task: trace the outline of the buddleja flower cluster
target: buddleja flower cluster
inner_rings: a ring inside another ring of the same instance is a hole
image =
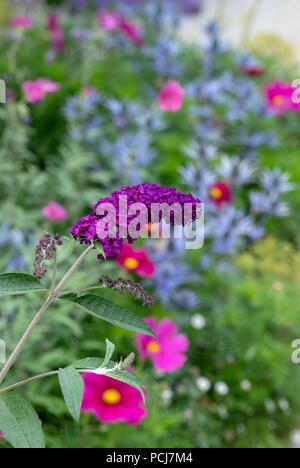
[[[91,214],[82,218],[72,227],[70,231],[74,238],[82,243],[89,245],[93,241],[101,240],[106,258],[110,258],[114,259],[118,257],[122,249],[124,239],[119,237],[119,229],[126,227],[128,233],[128,227],[135,217],[135,215],[128,215],[125,222],[126,226],[123,225],[123,220],[120,219],[119,209],[121,196],[126,196],[128,208],[135,203],[141,203],[148,208],[148,219],[151,220],[151,205],[164,203],[170,206],[174,204],[179,204],[184,212],[184,205],[189,203],[192,207],[192,220],[195,220],[197,216],[197,209],[200,205],[200,200],[196,199],[190,194],[179,193],[175,188],[165,187],[155,184],[139,184],[141,185],[128,186],[124,187],[119,190],[112,193],[110,197],[100,199]],[[97,223],[104,217],[96,215],[99,205],[109,203],[114,206],[116,214],[116,225],[117,231],[114,238],[106,238],[99,239],[96,230]],[[126,241],[131,244],[137,240],[128,235]],[[185,218],[183,213],[181,223],[183,225],[187,224]],[[171,215],[170,220],[171,225],[175,224],[174,216]],[[102,254],[98,258],[103,259]]]
[[[33,274],[35,278],[40,280],[46,275],[47,271],[47,265],[46,261],[52,259],[56,253],[57,247],[63,244],[63,242],[60,237],[60,234],[56,234],[53,239],[52,239],[50,234],[45,234],[40,240],[36,248],[35,255],[35,259],[34,270]]]
[[[134,295],[136,300],[142,300],[144,305],[150,306],[154,306],[155,302],[154,298],[150,295],[147,292],[142,286],[142,285],[132,280],[123,278],[121,277],[115,280],[106,275],[99,279],[99,283],[103,286],[118,292],[121,294],[128,293]]]

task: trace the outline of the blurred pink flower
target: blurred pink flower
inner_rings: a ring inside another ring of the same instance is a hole
[[[157,335],[158,341],[147,335],[137,334],[137,345],[139,352],[139,356],[140,360],[144,360],[147,356],[151,359],[156,369],[170,373],[183,366],[187,359],[184,353],[188,350],[189,342],[186,336],[182,334],[177,334],[178,330],[178,326],[172,321],[168,319],[164,319],[158,323],[154,317],[150,317],[145,320]]]
[[[22,86],[22,88],[26,95],[27,100],[31,103],[35,103],[39,101],[43,100],[48,93],[54,93],[60,89],[60,85],[48,79],[44,78],[40,78],[35,81],[25,81]]]
[[[97,91],[95,87],[88,85],[90,86],[85,86],[83,90],[83,91],[86,97],[87,96],[91,96],[95,95]]]
[[[106,423],[126,422],[132,425],[137,425],[147,414],[147,410],[142,406],[143,400],[139,391],[135,388],[127,384],[107,376],[99,375],[91,373],[83,373],[82,376],[84,381],[85,387],[81,411],[86,412],[91,411],[101,422]]]
[[[177,81],[170,79],[166,85],[163,88],[158,96],[158,100],[161,110],[166,111],[175,112],[181,109],[183,102],[185,91]]]
[[[246,74],[252,77],[258,77],[264,75],[266,71],[266,68],[258,63],[254,63],[252,64],[247,64],[241,67],[241,70]]]
[[[42,100],[45,96],[46,94],[42,84],[37,81],[25,81],[22,85],[23,90],[26,95],[27,100],[31,103],[35,103]]]
[[[52,47],[55,51],[60,52],[64,51],[65,43],[65,35],[64,31],[59,22],[58,14],[55,12],[51,12],[48,16],[48,29],[50,33],[51,37]]]
[[[98,19],[99,23],[103,30],[110,31],[114,30],[119,28],[121,23],[121,14],[117,11],[105,11],[103,10],[98,13]]]
[[[14,101],[16,98],[16,94],[14,90],[10,88],[9,87],[6,91],[6,97],[8,101]]]
[[[33,26],[34,22],[33,18],[30,16],[17,16],[12,18],[11,18],[10,22],[11,26],[20,28],[25,29],[29,29]]]
[[[41,86],[46,94],[49,93],[53,93],[57,92],[60,88],[60,85],[57,83],[45,78],[39,78],[37,81],[38,84],[41,85]]]
[[[120,26],[125,35],[136,45],[138,46],[142,46],[144,44],[144,40],[142,28],[140,24],[132,22],[128,20],[123,19]]]
[[[50,201],[49,204],[42,209],[42,212],[45,217],[51,221],[55,222],[62,221],[66,220],[68,217],[68,213],[66,209],[61,205],[54,201]]]
[[[268,108],[277,115],[282,116],[286,115],[289,112],[300,112],[300,103],[293,102],[292,97],[295,91],[295,88],[291,86],[291,82],[284,82],[279,79],[272,82],[267,84],[264,89],[265,93],[265,96]]]
[[[132,247],[128,244],[124,243],[120,254],[116,260],[119,266],[120,266],[128,271],[136,273],[142,277],[149,277],[154,275],[155,271],[155,264],[152,262],[146,249],[136,249]]]

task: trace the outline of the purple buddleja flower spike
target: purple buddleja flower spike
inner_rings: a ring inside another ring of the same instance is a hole
[[[171,225],[185,225],[197,218],[201,204],[200,200],[196,199],[190,194],[186,194],[179,192],[174,188],[166,187],[155,184],[139,184],[141,185],[128,186],[124,187],[119,190],[112,193],[110,197],[100,199],[91,214],[82,218],[72,227],[70,231],[74,238],[82,243],[89,244],[94,241],[101,241],[106,258],[114,259],[118,257],[122,249],[124,240],[131,244],[138,238],[127,234],[124,237],[124,232],[128,233],[129,224],[137,217],[138,213],[129,213],[130,207],[134,204],[142,204],[146,209],[150,223],[153,205],[154,204],[165,204],[170,207],[174,204],[180,207],[182,213],[178,219],[172,211],[169,221]],[[98,222],[105,218],[106,223],[111,218],[107,210],[99,215],[99,209],[107,204],[112,205],[115,211],[115,219],[116,231],[113,236],[102,237],[97,234],[97,226]],[[124,199],[126,200],[126,216],[119,211]],[[190,206],[190,214],[186,216],[186,207]],[[161,212],[159,215],[159,222],[164,217]],[[143,226],[139,226],[136,230],[141,230]],[[98,258],[103,259],[102,254]]]

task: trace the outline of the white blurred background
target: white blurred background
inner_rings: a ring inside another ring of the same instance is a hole
[[[286,47],[287,55],[292,55],[300,63],[300,20],[299,16],[300,8],[300,0],[203,0],[203,5],[202,12],[193,16],[188,17],[183,27],[182,32],[183,37],[188,40],[197,40],[202,27],[209,19],[216,18],[225,26],[224,30],[225,36],[232,43],[238,46],[245,43],[254,44],[265,44],[265,46],[276,49],[280,41],[280,48]]]

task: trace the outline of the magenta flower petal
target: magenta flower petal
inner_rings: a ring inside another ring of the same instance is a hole
[[[143,45],[144,43],[144,39],[142,30],[141,26],[137,23],[132,22],[128,20],[123,19],[121,22],[120,27],[121,29],[124,33],[130,40],[132,42],[137,46],[139,47]]]
[[[184,354],[167,352],[166,353],[162,353],[153,358],[153,360],[154,364],[157,369],[158,370],[166,372],[171,373],[182,367],[185,363],[187,359],[185,355]]]
[[[18,16],[11,18],[10,22],[11,26],[23,29],[29,29],[33,26],[34,22],[33,18],[30,16]]]
[[[120,27],[122,18],[121,19],[121,14],[117,11],[105,11],[103,10],[98,13],[98,20],[100,25],[102,29],[108,31],[112,31],[117,29]]]
[[[285,116],[289,112],[300,112],[300,103],[294,102],[292,98],[295,91],[295,88],[291,86],[291,83],[281,81],[280,79],[276,79],[276,80],[266,85],[265,85],[264,89],[267,107],[268,107],[270,111],[279,116]]]
[[[161,339],[167,338],[167,339],[171,336],[177,333],[178,329],[178,325],[174,322],[169,319],[164,319],[158,324],[157,329],[157,333],[159,333]]]

